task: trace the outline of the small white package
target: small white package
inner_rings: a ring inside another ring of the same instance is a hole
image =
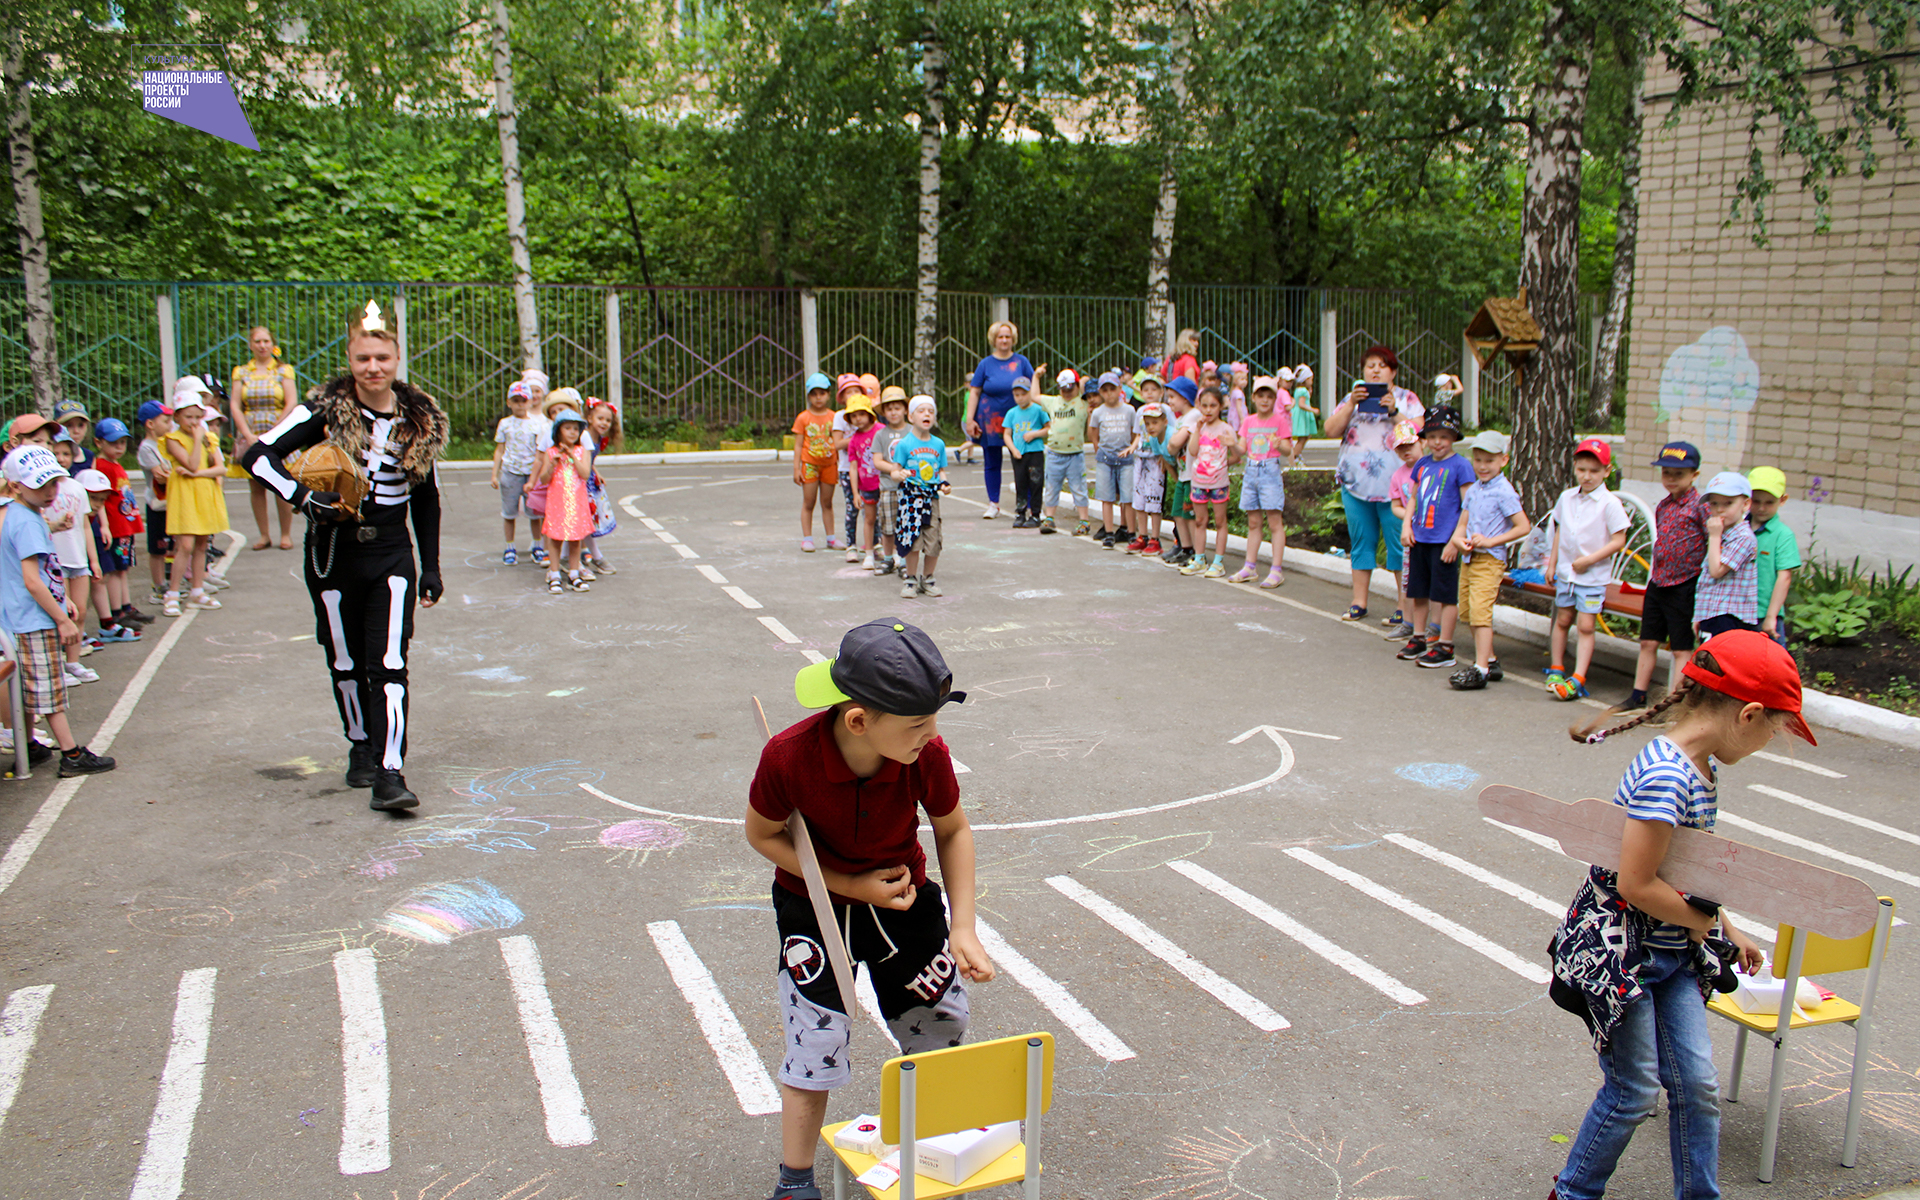
[[[845,1125],[834,1134],[833,1143],[836,1148],[879,1158],[884,1157],[896,1147],[882,1141],[880,1118],[872,1115],[860,1115]]]
[[[856,1182],[865,1187],[878,1191],[883,1191],[894,1186],[899,1180],[899,1151],[895,1149],[879,1162],[857,1177]]]
[[[916,1173],[949,1184],[962,1183],[1014,1147],[1020,1140],[1020,1122],[1014,1121],[920,1140],[916,1142]]]
[[[1769,976],[1752,977],[1741,974],[1736,976],[1740,985],[1733,995],[1733,1003],[1748,1015],[1778,1015],[1785,988],[1785,980]],[[1796,993],[1796,1009],[1819,1006],[1824,1000],[1822,990],[1803,976],[1798,982]]]

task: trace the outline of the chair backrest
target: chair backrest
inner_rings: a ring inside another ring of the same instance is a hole
[[[1816,933],[1808,933],[1801,967],[1803,976],[1815,976],[1864,969],[1871,964],[1875,940],[1881,928],[1877,925],[1854,938],[1838,940]],[[1801,935],[1795,926],[1783,924],[1778,927],[1778,940],[1771,971],[1775,978],[1784,978],[1795,938]],[[1892,899],[1882,897],[1882,902],[1888,906],[1887,917],[1892,917]]]
[[[1614,493],[1621,502],[1629,520],[1627,544],[1610,559],[1609,570],[1611,582],[1644,586],[1650,576],[1655,546],[1655,529],[1653,511],[1643,500],[1629,492],[1621,491]]]
[[[914,1093],[916,1140],[978,1127],[1026,1119],[1028,1041],[1034,1038],[1042,1039],[1041,1113],[1051,1109],[1055,1046],[1052,1034],[1037,1032],[912,1055],[917,1080]],[[891,1059],[882,1067],[880,1107],[882,1139],[891,1145],[901,1142],[899,1122],[900,1068],[906,1057]]]

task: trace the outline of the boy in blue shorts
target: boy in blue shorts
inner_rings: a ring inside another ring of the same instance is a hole
[[[1453,633],[1458,614],[1459,554],[1465,539],[1465,491],[1477,481],[1472,466],[1453,449],[1463,434],[1459,412],[1440,404],[1428,413],[1421,434],[1429,454],[1415,464],[1411,483],[1412,499],[1400,538],[1407,551],[1409,619],[1415,630],[1426,630],[1430,603],[1440,606],[1438,637],[1430,643],[1427,637],[1417,632],[1396,655],[1428,669],[1454,666]]]
[[[866,963],[882,1014],[905,1055],[960,1045],[971,1012],[964,980],[987,982],[996,973],[974,930],[974,847],[947,746],[938,736],[936,715],[947,703],[964,701],[931,637],[905,622],[878,619],[846,633],[836,659],[804,667],[794,680],[801,706],[823,710],[768,740],[751,785],[744,829],[748,844],[776,865],[772,899],[781,945],[777,968],[785,1047],[781,1069],[782,1159],[774,1200],[822,1200],[812,1170],[830,1089],[848,1082],[851,1024],[787,821],[796,812],[806,819],[835,925],[844,930],[849,959]],[[918,831],[921,808],[930,821],[951,917],[942,910],[942,884],[929,880]]]
[[[1586,682],[1595,641],[1595,623],[1606,597],[1611,557],[1625,547],[1630,522],[1621,501],[1603,485],[1611,463],[1611,445],[1597,438],[1579,442],[1573,455],[1576,486],[1563,492],[1556,502],[1551,519],[1554,534],[1541,570],[1555,587],[1555,620],[1551,636],[1551,666],[1546,670],[1550,693],[1562,701],[1588,696]],[[1564,667],[1567,631],[1577,620],[1578,630],[1574,669],[1570,676]]]

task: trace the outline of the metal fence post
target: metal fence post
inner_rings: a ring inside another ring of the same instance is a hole
[[[1468,427],[1476,427],[1480,424],[1479,415],[1479,400],[1480,372],[1479,363],[1471,343],[1463,336],[1463,346],[1461,362],[1461,381],[1463,385],[1462,402],[1463,420]]]
[[[617,412],[623,407],[623,351],[620,326],[621,310],[618,290],[609,289],[606,294],[605,307],[606,332],[605,336],[607,381],[605,393]]]
[[[396,288],[394,303],[399,364],[396,378],[402,381],[408,381],[408,307],[405,288]]]
[[[996,296],[991,299],[990,309],[991,315],[989,321],[993,324],[1010,321],[1010,298],[1001,296]]]
[[[174,310],[171,292],[163,292],[156,295],[156,313],[158,328],[161,371],[162,375],[160,394],[164,396],[170,395],[177,377],[177,355],[174,337]]]
[[[821,368],[817,295],[811,291],[803,291],[800,296],[801,314],[802,372],[809,377],[820,372]]]
[[[1322,365],[1320,369],[1322,421],[1332,413],[1336,400],[1342,393],[1338,377],[1337,349],[1338,345],[1338,318],[1336,309],[1328,307],[1321,310],[1320,355]]]

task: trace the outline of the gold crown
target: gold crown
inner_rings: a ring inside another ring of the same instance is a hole
[[[359,324],[364,332],[378,332],[386,330],[386,325],[377,302],[369,299]]]

